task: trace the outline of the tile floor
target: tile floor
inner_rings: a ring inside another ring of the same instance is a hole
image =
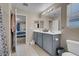
[[[39,56],[48,56],[50,55],[43,50],[43,49],[36,45],[34,45],[32,46]]]
[[[49,54],[48,54],[42,49],[38,46],[36,45],[31,45],[33,46],[29,45],[23,44],[18,44],[16,47],[16,53],[12,53],[12,56],[49,56]]]

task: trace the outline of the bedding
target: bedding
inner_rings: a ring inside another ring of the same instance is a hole
[[[22,32],[21,31],[17,32],[17,37],[26,37],[26,32]]]

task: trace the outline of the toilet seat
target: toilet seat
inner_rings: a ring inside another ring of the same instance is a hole
[[[69,52],[66,52],[61,55],[63,56],[77,56]]]

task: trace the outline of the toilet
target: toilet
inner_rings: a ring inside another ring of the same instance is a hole
[[[64,56],[79,56],[79,42],[77,41],[70,40],[66,40],[68,52],[65,52],[61,55]]]

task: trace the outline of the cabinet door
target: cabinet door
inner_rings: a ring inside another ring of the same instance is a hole
[[[53,49],[52,42],[53,42],[52,35],[47,34],[43,34],[43,49],[45,49],[48,53],[52,55],[52,47]]]
[[[34,40],[37,44],[38,39],[37,41],[38,36],[37,38],[38,34],[37,32],[34,32],[33,36],[34,35],[33,41]]]
[[[60,45],[60,40],[59,42],[60,38],[60,35],[53,35],[53,55],[56,55],[56,47],[57,49]]]
[[[42,46],[42,42],[43,44],[42,39],[42,33],[38,33],[38,44],[41,48]]]

